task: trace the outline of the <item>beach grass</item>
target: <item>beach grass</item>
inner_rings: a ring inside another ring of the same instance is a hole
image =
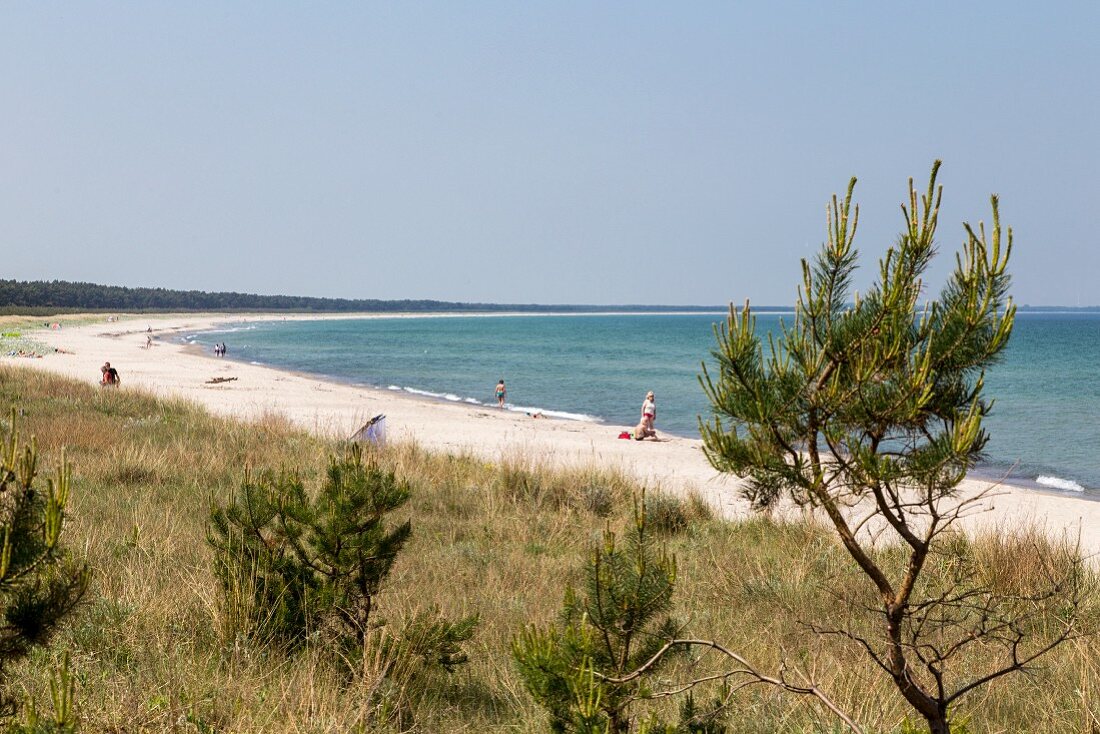
[[[49,673],[67,652],[77,683],[78,707],[84,732],[318,732],[369,731],[466,732],[545,732],[548,720],[523,687],[511,656],[511,640],[526,624],[552,624],[558,617],[566,585],[578,582],[586,550],[608,529],[623,528],[642,489],[623,475],[597,468],[556,470],[546,456],[513,456],[494,463],[469,455],[433,453],[408,443],[376,451],[376,458],[411,483],[413,495],[401,514],[413,523],[413,535],[377,602],[380,616],[392,625],[431,608],[453,619],[477,612],[481,619],[465,665],[452,675],[439,674],[426,683],[398,682],[390,695],[402,697],[408,716],[379,722],[367,700],[384,661],[369,661],[364,674],[352,680],[322,649],[287,656],[247,641],[232,600],[221,595],[206,537],[210,506],[233,497],[246,469],[296,469],[318,481],[336,445],[298,429],[279,414],[251,423],[218,418],[193,405],[126,390],[101,389],[21,367],[0,367],[0,403],[20,409],[20,432],[35,436],[46,472],[65,454],[75,469],[68,546],[90,563],[95,575],[86,602],[59,636],[16,666],[16,687],[48,709]],[[757,517],[736,523],[717,519],[699,498],[669,496],[649,486],[650,517],[679,563],[674,614],[692,635],[716,640],[750,659],[761,671],[807,675],[872,732],[899,732],[908,711],[890,683],[854,646],[837,637],[818,637],[807,624],[843,620],[842,597],[859,598],[864,582],[832,535],[813,523]],[[1100,646],[1091,634],[1059,648],[1029,674],[1003,678],[962,701],[958,710],[972,732],[1100,732]],[[727,730],[740,733],[842,731],[838,721],[814,702],[757,685],[734,694]],[[971,538],[985,573],[1004,588],[1022,587],[1037,574],[1035,548],[1058,557],[1047,536],[1021,528],[1015,535]],[[679,658],[667,673],[668,683],[724,669],[728,662],[703,654]],[[1100,622],[1096,592],[1090,587],[1081,622],[1089,630]],[[666,699],[642,705],[674,720],[676,703]]]

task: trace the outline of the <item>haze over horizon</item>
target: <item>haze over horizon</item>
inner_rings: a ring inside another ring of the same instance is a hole
[[[751,8],[709,2],[676,8],[652,3],[519,5],[500,2],[276,6],[194,3],[181,6],[96,3],[72,5],[9,4],[0,9],[0,92],[6,103],[0,126],[0,225],[6,278],[299,296],[557,304],[791,304],[800,278],[798,259],[815,254],[825,236],[825,204],[857,175],[863,289],[899,230],[908,176],[923,190],[933,159],[944,159],[938,259],[928,283],[934,289],[953,265],[964,222],[990,221],[989,194],[1000,194],[1002,222],[1014,228],[1013,295],[1018,304],[1080,306],[1100,304],[1094,283],[1100,259],[1090,214],[1099,196],[1100,149],[1093,132],[1100,108],[1100,4],[934,3],[920,7],[786,2]]]

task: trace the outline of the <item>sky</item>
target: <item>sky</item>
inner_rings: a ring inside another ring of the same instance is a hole
[[[957,2],[507,2],[282,3],[168,2],[0,3],[0,278],[73,280],[113,285],[332,297],[561,304],[792,304],[803,258],[813,257],[826,237],[825,204],[856,175],[862,269],[855,285],[865,289],[900,229],[909,176],[923,191],[933,160],[943,159],[939,256],[928,277],[930,298],[953,266],[964,222],[990,221],[989,196],[999,194],[1002,222],[1014,228],[1013,295],[1020,305],[1100,305],[1100,249],[1094,220],[1100,199],[1100,2]]]

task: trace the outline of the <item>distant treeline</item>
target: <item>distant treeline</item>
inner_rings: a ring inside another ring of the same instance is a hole
[[[1039,306],[1023,305],[1018,308],[1019,312],[1028,313],[1074,312],[1091,313],[1100,312],[1100,306]]]
[[[230,292],[183,291],[160,288],[134,288],[65,281],[21,281],[0,279],[0,313],[36,315],[90,311],[160,312],[181,311],[389,312],[556,312],[560,313],[624,311],[647,312],[677,311],[686,312],[725,311],[726,305],[698,306],[652,305],[563,305],[470,303],[422,299],[416,300],[347,299],[276,295],[272,296]],[[1026,312],[1061,311],[1100,312],[1100,307],[1025,306],[1019,310]],[[753,306],[757,311],[790,310],[784,306]]]
[[[725,306],[651,306],[625,305],[611,306],[469,303],[433,300],[397,300],[322,298],[278,295],[273,296],[228,292],[183,291],[160,288],[134,288],[65,281],[30,281],[0,280],[0,312],[39,315],[62,312],[103,311],[149,312],[154,311],[282,311],[305,312],[428,312],[465,311],[484,312],[507,311],[535,312],[644,311],[702,311],[723,310]]]

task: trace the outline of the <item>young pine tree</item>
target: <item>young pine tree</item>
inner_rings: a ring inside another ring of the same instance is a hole
[[[53,479],[46,479],[45,486],[38,482],[37,451],[33,437],[29,446],[19,443],[16,427],[16,411],[12,409],[9,435],[0,455],[0,715],[10,716],[15,713],[16,702],[9,692],[9,664],[28,653],[33,646],[45,644],[64,618],[75,608],[87,589],[89,574],[86,566],[73,561],[61,543],[70,493],[71,470],[64,458]]]
[[[311,640],[336,648],[341,658],[354,664],[362,661],[372,641],[384,643],[395,657],[417,658],[449,671],[467,660],[460,644],[471,638],[478,621],[476,615],[455,621],[442,620],[436,613],[415,614],[401,632],[386,636],[370,635],[375,626],[375,600],[411,533],[411,522],[392,523],[390,515],[405,505],[411,493],[408,484],[371,461],[364,461],[360,446],[352,444],[342,458],[331,457],[325,479],[316,493],[310,493],[299,475],[246,477],[236,500],[225,507],[213,507],[208,538],[215,551],[215,570],[222,586],[227,610],[238,614],[237,624],[253,639],[292,650]]]
[[[803,281],[792,323],[785,324],[764,349],[747,305],[739,314],[732,307],[727,327],[717,330],[717,374],[704,370],[702,381],[716,419],[701,426],[706,455],[716,469],[745,476],[745,495],[763,509],[785,498],[823,512],[867,584],[868,599],[852,600],[853,615],[871,609],[864,626],[849,619],[817,627],[822,632],[849,638],[884,671],[934,734],[949,733],[949,707],[971,690],[1026,666],[1073,635],[1079,588],[1079,558],[1060,564],[1047,557],[1039,565],[1052,571],[1023,595],[988,583],[970,555],[970,544],[957,542],[956,525],[981,497],[957,496],[956,487],[980,456],[988,438],[982,424],[992,405],[983,395],[984,371],[1000,357],[1011,333],[1015,311],[1008,294],[1012,232],[1002,233],[996,196],[992,198],[992,230],[965,225],[965,244],[938,299],[922,305],[925,274],[933,258],[941,191],[936,185],[939,161],[933,167],[927,191],[920,199],[910,180],[904,230],[879,265],[877,281],[862,297],[852,292],[858,208],[852,209],[853,178],[842,204],[833,196],[827,243],[813,265],[803,262]],[[971,569],[966,573],[940,575],[940,569]]]
[[[300,476],[288,474],[276,478],[266,474],[257,480],[247,474],[236,502],[212,509],[209,539],[216,551],[216,571],[228,598],[251,597],[242,601],[250,618],[244,622],[254,636],[292,648],[304,643],[310,634],[331,635],[350,650],[361,650],[370,630],[375,598],[412,531],[410,521],[392,525],[388,516],[409,500],[409,486],[373,463],[364,463],[360,447],[353,445],[342,459],[331,458],[325,480],[316,496],[311,496]]]
[[[663,655],[640,676],[630,676],[649,662],[676,636],[676,625],[669,615],[676,578],[675,562],[658,543],[646,521],[644,496],[641,505],[636,505],[634,521],[620,539],[608,529],[601,543],[590,549],[584,567],[584,585],[581,593],[567,588],[560,624],[544,628],[529,626],[513,640],[513,653],[528,690],[550,715],[552,732],[578,734],[624,734],[635,729],[631,705],[647,696],[647,681],[662,669],[669,658]],[[692,707],[688,717],[698,717]],[[629,676],[630,682],[617,681]]]

